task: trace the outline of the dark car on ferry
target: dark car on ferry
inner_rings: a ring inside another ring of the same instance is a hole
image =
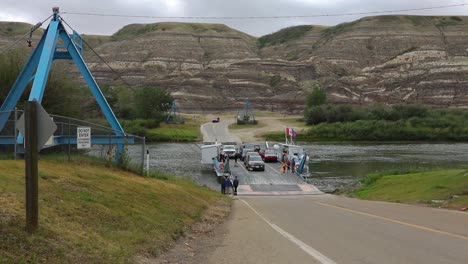
[[[278,160],[277,153],[273,150],[266,150],[264,151],[260,151],[259,153],[262,158],[264,162],[277,162]]]
[[[248,171],[249,170],[257,170],[264,171],[265,169],[265,164],[262,159],[260,155],[256,152],[249,152],[246,157],[245,160],[245,165]]]

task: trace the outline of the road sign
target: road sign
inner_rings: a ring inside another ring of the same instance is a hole
[[[43,148],[45,144],[49,141],[50,144],[50,139],[53,135],[57,128],[57,127],[50,115],[44,109],[35,99],[32,103],[36,104],[37,120],[38,124],[37,125],[37,141],[39,150]],[[17,129],[21,132],[22,135],[25,135],[25,115],[23,114],[16,122]]]
[[[77,148],[80,149],[84,149],[91,148],[91,128],[89,127],[77,127]]]

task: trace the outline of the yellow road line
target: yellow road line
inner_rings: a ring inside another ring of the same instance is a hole
[[[359,214],[367,216],[374,218],[381,219],[387,221],[392,222],[411,227],[419,229],[436,233],[454,237],[459,238],[464,240],[468,240],[468,237],[447,232],[434,229],[427,227],[422,226],[409,223],[402,221],[389,218],[359,211],[343,207],[333,205],[325,203],[319,202],[314,201],[313,203],[324,206],[334,208]]]

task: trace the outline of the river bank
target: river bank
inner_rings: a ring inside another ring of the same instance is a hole
[[[346,194],[362,199],[414,204],[422,204],[442,208],[457,209],[461,209],[468,206],[468,169],[450,169],[448,170],[441,170],[417,172],[403,171],[399,173],[392,173],[370,174],[361,180],[361,186]]]

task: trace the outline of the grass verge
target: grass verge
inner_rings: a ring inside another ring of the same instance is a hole
[[[233,123],[228,126],[229,129],[246,129],[257,128],[261,128],[267,126],[261,121],[257,121],[258,123],[254,125],[255,124],[248,124],[240,125],[236,123]]]
[[[200,125],[204,122],[200,119],[190,119],[186,118],[184,124],[171,124],[161,123],[160,127],[147,130],[146,135],[148,139],[153,142],[194,142],[201,139]]]
[[[403,172],[387,174],[371,174],[367,176],[361,181],[363,186],[353,192],[353,195],[363,199],[407,203],[420,203],[440,207],[459,209],[468,205],[468,170],[464,169],[458,169],[456,170],[446,170],[415,172]]]
[[[143,178],[132,173],[104,166],[105,162],[94,159],[81,158],[68,163],[62,160],[42,159],[39,163],[39,230],[34,236],[28,236],[24,231],[25,218],[24,183],[24,161],[0,160],[0,263],[133,263],[137,255],[156,256],[166,249],[177,238],[183,235],[187,227],[199,219],[205,209],[224,198],[219,194],[205,188],[201,188],[188,181],[162,175],[153,174],[154,178]]]

